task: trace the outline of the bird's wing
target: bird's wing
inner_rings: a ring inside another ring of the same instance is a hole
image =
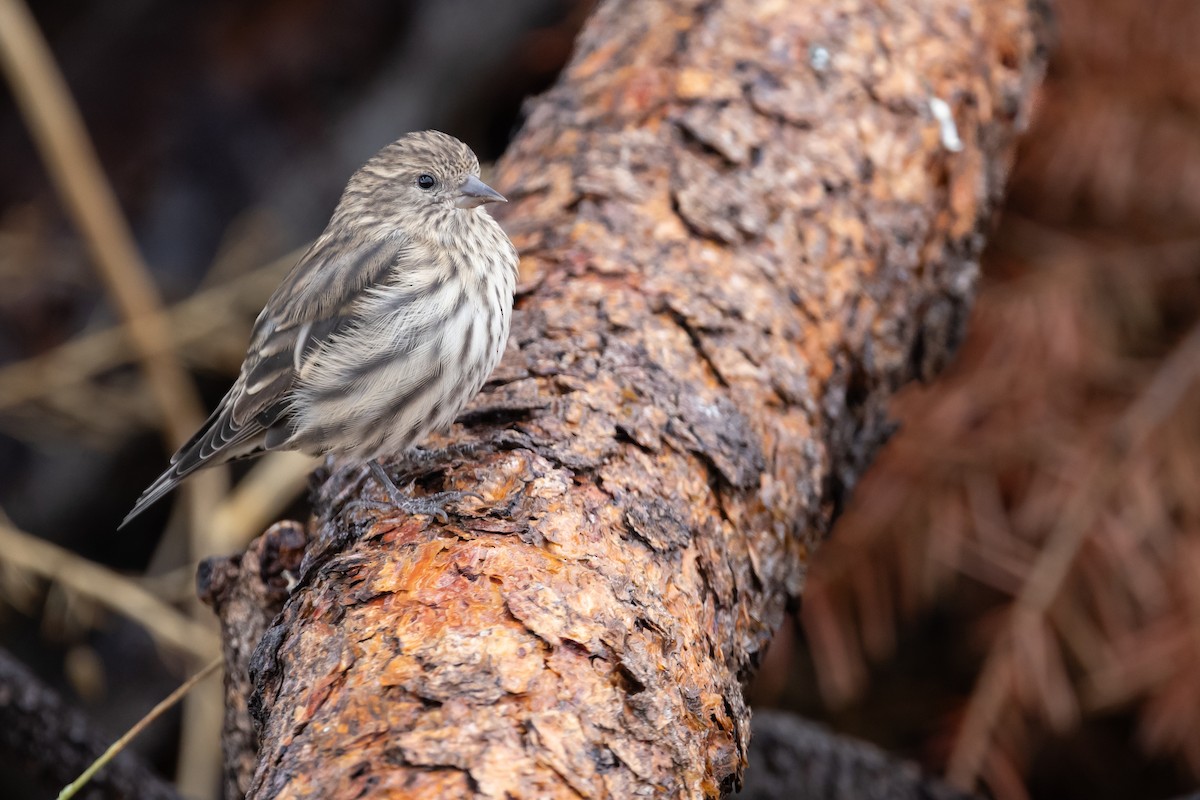
[[[412,246],[409,239],[396,235],[368,242],[354,243],[327,232],[310,249],[274,293],[256,321],[247,354],[229,408],[230,423],[238,429],[260,423],[265,429],[278,420],[296,375],[313,349],[352,321],[365,289],[385,282],[392,268]]]
[[[175,487],[185,476],[202,467],[221,463],[264,449],[267,432],[274,426],[285,425],[290,389],[306,358],[318,344],[353,321],[356,305],[365,288],[385,282],[391,268],[411,246],[410,241],[397,235],[362,243],[353,243],[327,230],[310,248],[276,290],[255,322],[248,351],[237,380],[199,431],[172,456],[170,467],[143,493],[121,526]]]

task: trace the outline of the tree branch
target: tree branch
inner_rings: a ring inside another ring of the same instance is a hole
[[[343,510],[339,499],[378,491],[360,470],[335,472],[320,486],[299,582],[250,662],[251,701],[262,736],[249,798],[401,792],[410,797],[715,797],[736,787],[746,757],[749,720],[740,685],[804,582],[805,567],[857,478],[888,433],[887,400],[900,384],[944,365],[961,336],[986,230],[1042,64],[1035,18],[1026,2],[782,3],[747,0],[614,0],[600,4],[558,86],[533,104],[528,121],[498,168],[498,187],[511,198],[504,220],[522,254],[523,289],[506,360],[448,440],[477,447],[396,467],[421,490],[462,489],[481,493],[448,522]]]

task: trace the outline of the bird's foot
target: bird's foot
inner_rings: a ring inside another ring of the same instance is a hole
[[[483,498],[475,492],[447,491],[420,497],[412,497],[398,496],[385,501],[363,499],[350,502],[344,507],[343,512],[362,509],[384,512],[400,511],[409,515],[428,515],[436,517],[441,523],[446,523],[449,519],[446,509],[447,505],[456,503],[467,497]]]
[[[418,446],[413,446],[395,457],[395,463],[402,468],[428,469],[448,461],[467,458],[489,450],[500,450],[521,447],[532,447],[532,442],[528,435],[510,429],[484,441],[458,442],[449,444],[443,447],[430,448]]]
[[[411,447],[399,457],[402,464],[418,467],[426,467],[434,463],[473,455],[482,449],[482,444],[477,442],[469,442],[465,443],[457,443],[438,448]]]
[[[344,505],[343,512],[363,508],[380,511],[400,511],[410,515],[424,514],[433,516],[443,523],[448,521],[446,506],[471,496],[483,502],[483,497],[474,491],[445,491],[420,497],[413,497],[405,494],[398,489],[382,467],[375,461],[371,461],[368,465],[373,476],[388,496],[388,500],[382,501],[360,499]]]

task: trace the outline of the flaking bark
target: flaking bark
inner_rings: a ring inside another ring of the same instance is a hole
[[[847,492],[889,430],[886,402],[897,386],[943,365],[961,336],[986,228],[1042,65],[1037,15],[1025,0],[926,0],[910,3],[628,0],[600,4],[558,86],[532,104],[525,126],[500,164],[495,185],[512,200],[502,218],[522,254],[523,282],[509,351],[492,381],[444,442],[478,444],[475,450],[397,466],[420,491],[479,491],[448,522],[345,510],[340,498],[378,491],[361,471],[335,471],[320,487],[300,582],[246,666],[244,648],[231,656],[231,692],[247,692],[262,735],[253,774],[233,779],[253,797],[716,797],[736,786],[747,753],[748,715],[740,685],[801,588],[808,558],[828,530]],[[218,603],[228,635],[243,627],[237,603]],[[940,124],[930,110],[936,97],[954,117]],[[263,574],[249,569],[218,594]]]
[[[303,526],[287,520],[276,524],[253,541],[245,553],[233,558],[212,558],[203,562],[196,578],[199,597],[214,609],[221,621],[222,645],[225,667],[225,718],[222,736],[224,797],[239,798],[246,796],[257,759],[257,735],[247,706],[254,692],[249,682],[249,665],[252,654],[276,615],[281,611],[299,571],[307,540]]]

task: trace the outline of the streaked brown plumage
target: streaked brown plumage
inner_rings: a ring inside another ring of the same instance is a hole
[[[374,460],[409,448],[431,432],[449,425],[480,388],[498,361],[507,341],[518,260],[515,249],[499,225],[481,206],[504,199],[478,179],[479,163],[467,145],[444,133],[429,131],[408,134],[380,151],[352,176],[325,230],[273,294],[256,321],[239,377],[207,422],[172,458],[170,467],[139,499],[122,526],[195,470],[270,450],[298,450],[312,454],[328,453],[366,461],[397,502],[395,489]]]

